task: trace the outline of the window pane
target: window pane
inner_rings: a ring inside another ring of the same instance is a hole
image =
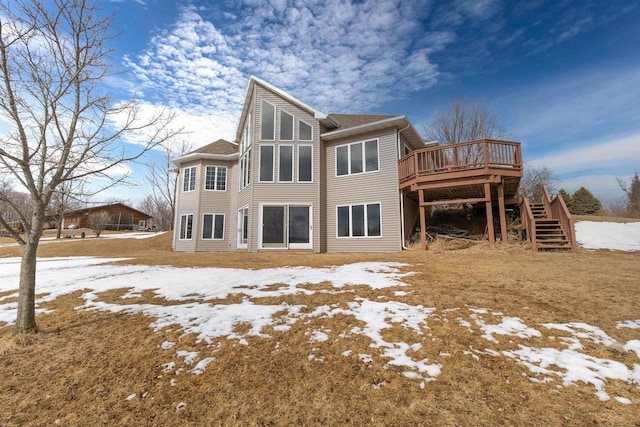
[[[191,239],[192,237],[193,217],[193,215],[188,215],[187,218],[186,237],[187,239]]]
[[[273,154],[274,146],[266,146],[262,145],[264,146],[260,146],[260,181],[273,181]]]
[[[310,243],[309,234],[310,224],[309,211],[309,207],[291,206],[289,209],[289,243]]]
[[[312,139],[312,127],[306,123],[299,121],[299,140],[306,141],[311,141]]]
[[[193,191],[195,188],[195,166],[183,169],[183,191]]]
[[[196,168],[194,167],[191,168],[191,173],[189,183],[189,190],[191,191],[195,190]]]
[[[293,140],[293,116],[281,110],[280,125],[280,140]]]
[[[365,230],[364,223],[365,225],[364,216],[364,205],[356,205],[352,207],[352,236],[365,236]]]
[[[366,170],[367,172],[372,171],[376,171],[379,169],[378,162],[378,142],[375,140],[371,141],[367,141],[365,144],[365,152]]]
[[[246,155],[246,185],[250,184],[251,180],[251,151],[248,151]]]
[[[223,239],[224,237],[224,215],[215,215],[214,239]]]
[[[274,128],[275,108],[274,106],[263,100],[261,104],[262,105],[261,128],[261,139],[266,140],[274,140]]]
[[[284,225],[285,211],[283,206],[263,206],[263,244],[284,244]]]
[[[312,182],[312,146],[298,146],[298,181],[303,182]]]
[[[213,215],[207,214],[205,214],[203,218],[203,233],[202,238],[205,239],[211,239],[212,237],[213,219]]]
[[[288,182],[293,181],[293,146],[279,146],[279,181],[283,181]]]
[[[205,189],[208,190],[214,190],[215,188],[215,177],[216,167],[211,166],[207,166],[206,168],[205,181]]]
[[[349,173],[348,164],[348,152],[349,146],[340,146],[342,147],[337,147],[336,152],[336,163],[337,161],[336,170],[338,176],[345,175]]]
[[[225,191],[226,189],[226,176],[227,168],[223,167],[219,167],[217,168],[216,189],[220,191]]]
[[[362,143],[357,143],[359,144],[354,144],[350,146],[351,160],[351,174],[360,173],[363,171],[362,145]]]
[[[368,204],[367,207],[367,236],[381,236],[380,206],[380,204]]]
[[[337,214],[338,212],[337,223],[338,236],[344,237],[348,237],[350,235],[349,230],[349,206],[341,206],[343,207],[338,207]]]
[[[192,237],[193,215],[182,215],[181,218],[180,235],[180,239],[191,239]]]
[[[249,221],[248,209],[244,209],[243,212],[242,217],[243,215],[242,224],[242,243],[247,243],[248,239],[248,235]]]

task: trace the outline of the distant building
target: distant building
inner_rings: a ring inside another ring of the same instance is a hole
[[[89,227],[88,218],[90,213],[105,211],[110,214],[110,219],[105,230],[146,230],[153,227],[151,216],[143,212],[121,203],[110,204],[97,206],[66,212],[64,215],[64,221],[63,228],[68,228],[73,224],[74,228],[85,228]],[[58,223],[54,222],[53,227],[58,229]]]

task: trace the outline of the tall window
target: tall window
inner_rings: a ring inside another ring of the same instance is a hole
[[[180,216],[180,240],[192,240],[193,220],[194,215],[192,214],[185,214]]]
[[[224,239],[224,214],[204,214],[203,219],[203,232],[202,239],[212,239],[219,240]]]
[[[273,182],[274,178],[274,145],[260,145],[260,166],[259,181],[264,182]]]
[[[285,111],[280,111],[280,140],[287,141],[293,141],[293,135],[294,117]]]
[[[261,140],[274,140],[275,136],[275,106],[264,100],[262,100],[261,105]]]
[[[191,166],[193,167],[188,167],[183,169],[183,192],[191,191],[195,191],[196,177],[196,166]]]
[[[380,203],[371,203],[373,204],[350,205],[337,207],[337,237],[381,237],[381,216]]]
[[[379,170],[378,140],[372,140],[361,142],[344,145],[336,147],[336,174],[339,176],[353,174],[357,174],[365,172],[370,172]]]
[[[220,166],[206,166],[205,183],[205,190],[226,191],[226,186],[227,168]]]
[[[313,151],[313,146],[309,145],[298,145],[298,182],[312,182],[312,174],[313,168],[312,161]]]
[[[289,145],[280,145],[278,148],[279,153],[278,158],[278,182],[293,182],[293,146]]]
[[[244,132],[241,139],[240,154],[241,152],[240,165],[240,191],[248,185],[249,185],[251,176],[251,156],[252,134],[252,117],[251,112],[247,115]]]
[[[302,141],[310,141],[313,139],[312,136],[312,126],[306,123],[299,119],[298,124],[299,140]]]

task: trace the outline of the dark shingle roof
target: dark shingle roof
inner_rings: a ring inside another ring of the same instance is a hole
[[[397,116],[385,115],[365,115],[343,114],[329,114],[328,117],[334,121],[339,124],[339,129],[345,129],[358,126],[367,124],[391,118]]]
[[[194,153],[214,154],[221,155],[229,155],[238,153],[238,145],[234,144],[223,139],[218,140],[191,152]]]

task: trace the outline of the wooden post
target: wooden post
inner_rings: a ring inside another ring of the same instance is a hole
[[[502,242],[507,242],[508,240],[505,206],[504,197],[504,190],[503,183],[501,182],[497,185],[499,212],[501,230]]]
[[[491,199],[491,194],[490,183],[484,183],[485,197],[487,201],[486,203],[485,201],[486,211],[487,225],[489,241],[491,244],[495,244],[495,234],[493,222],[492,206]]]
[[[424,194],[422,189],[418,190],[419,196],[419,201],[420,223],[420,231],[421,247],[423,250],[427,250],[426,231],[426,222],[425,211],[426,207],[423,206],[424,200]]]

